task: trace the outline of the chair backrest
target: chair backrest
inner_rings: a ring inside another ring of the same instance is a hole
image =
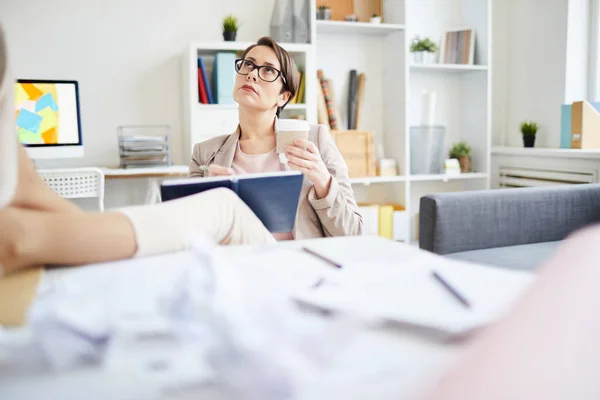
[[[98,198],[98,206],[100,211],[104,211],[104,173],[99,168],[74,168],[72,169],[55,169],[37,170],[38,174],[43,178],[47,185],[63,198]]]

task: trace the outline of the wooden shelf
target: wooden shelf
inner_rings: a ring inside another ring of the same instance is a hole
[[[327,21],[317,20],[316,23],[317,33],[322,34],[351,34],[374,35],[385,35],[396,32],[401,31],[405,29],[404,25],[383,23],[377,24],[366,22]]]
[[[394,183],[407,181],[405,176],[377,176],[375,177],[351,178],[350,180],[351,184],[361,184],[368,185],[378,183]]]
[[[409,181],[413,182],[436,181],[462,180],[477,179],[484,179],[488,178],[488,173],[463,173],[455,176],[443,174],[423,175],[413,175],[409,176]]]
[[[472,65],[450,64],[413,64],[409,66],[411,70],[420,71],[437,71],[458,72],[481,71],[487,71],[488,69],[487,65]]]

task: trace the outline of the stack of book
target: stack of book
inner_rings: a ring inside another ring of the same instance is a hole
[[[120,168],[143,167],[151,167],[171,165],[170,142],[170,127],[166,126],[148,126],[140,127],[130,126],[130,127],[118,127],[119,142]]]
[[[218,52],[213,56],[199,56],[197,65],[198,87],[198,99],[201,104],[235,104],[233,97],[233,91],[236,75],[234,66],[235,58],[235,53],[229,52]]]

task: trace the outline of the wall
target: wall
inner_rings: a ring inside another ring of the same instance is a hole
[[[212,1],[208,0],[56,0],[51,2],[44,0],[1,0],[0,20],[6,28],[12,58],[13,70],[18,78],[74,79],[79,81],[83,136],[86,156],[82,159],[38,162],[39,167],[80,166],[118,166],[118,151],[116,129],[119,125],[136,124],[170,124],[173,130],[173,155],[176,163],[188,163],[182,157],[182,131],[181,59],[186,44],[193,41],[221,41],[220,20],[231,11],[241,19],[242,25],[238,35],[239,41],[254,41],[260,36],[269,34],[269,23],[274,0],[253,1],[229,0]]]
[[[567,47],[567,20],[569,0],[497,0],[494,7],[493,62],[494,117],[493,122],[493,140],[495,145],[523,146],[518,124],[524,120],[529,119],[537,121],[541,127],[536,140],[536,147],[559,147],[560,139],[560,106],[565,99],[565,86]]]

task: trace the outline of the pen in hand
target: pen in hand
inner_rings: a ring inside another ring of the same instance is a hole
[[[446,280],[436,271],[432,271],[432,274],[436,281],[440,283],[452,296],[466,308],[470,308],[471,306],[470,302],[461,294]]]

